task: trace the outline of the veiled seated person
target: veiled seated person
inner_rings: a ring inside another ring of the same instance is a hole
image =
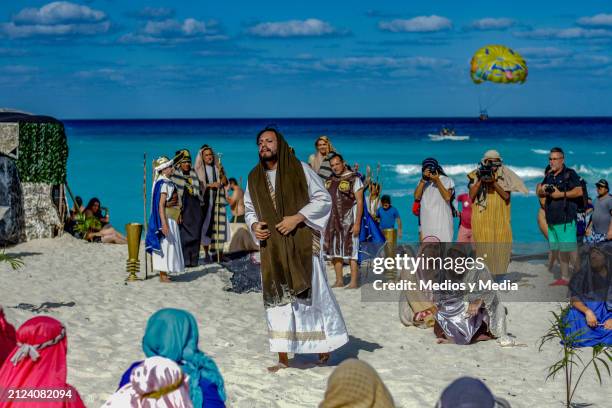
[[[443,290],[434,290],[434,302],[436,307],[434,332],[437,338],[438,343],[452,343],[460,345],[465,345],[485,340],[497,339],[502,346],[514,344],[506,332],[506,317],[505,308],[501,303],[496,291],[487,289],[482,283],[486,283],[492,280],[491,274],[483,263],[484,268],[480,268],[476,265],[469,267],[464,266],[466,259],[470,259],[471,248],[469,244],[456,244],[447,251],[447,258],[454,258],[454,269],[442,271],[439,276],[439,282],[454,285]],[[472,289],[468,284],[476,284]]]
[[[199,349],[198,345],[199,339],[198,325],[193,315],[184,310],[167,308],[156,311],[148,320],[142,344],[143,351],[146,357],[161,356],[176,362],[185,375],[189,377],[189,394],[194,408],[224,408],[226,398],[223,379],[214,361]],[[122,377],[119,387],[123,387],[131,381],[132,372],[142,365],[143,361],[137,361],[131,365]]]
[[[571,307],[565,318],[565,333],[572,338],[572,347],[588,347],[603,344],[612,347],[612,245],[608,244],[599,244],[588,247],[588,254],[582,257],[583,263],[580,271],[570,280],[571,302]]]

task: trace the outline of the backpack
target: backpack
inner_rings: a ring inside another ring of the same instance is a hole
[[[579,183],[582,190],[582,196],[571,199],[570,200],[577,204],[577,213],[585,213],[587,209],[589,197],[588,192],[587,184],[586,180],[582,177],[578,176],[579,178]],[[567,183],[570,177],[570,172],[566,170],[564,177],[564,181]]]

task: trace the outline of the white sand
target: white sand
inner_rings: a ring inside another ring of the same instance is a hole
[[[115,390],[121,375],[130,363],[143,358],[140,344],[147,318],[161,307],[187,308],[199,321],[201,349],[213,357],[224,375],[231,407],[315,407],[321,401],[332,367],[284,370],[277,374],[268,374],[264,368],[273,363],[276,356],[268,351],[261,293],[239,295],[223,291],[223,272],[212,266],[191,269],[177,282],[165,285],[153,280],[124,284],[127,247],[85,243],[67,236],[59,239],[32,241],[9,249],[7,253],[20,254],[27,265],[20,271],[12,271],[5,265],[0,266],[0,300],[10,321],[17,326],[36,314],[13,307],[21,303],[39,305],[45,302],[75,302],[76,306],[55,308],[48,313],[67,325],[69,346],[69,382],[77,388],[88,406],[97,407]],[[363,303],[358,291],[334,289],[352,338],[350,343],[332,356],[332,366],[347,357],[358,357],[376,367],[399,407],[432,407],[444,387],[460,375],[470,375],[483,379],[496,394],[509,400],[513,407],[561,407],[564,396],[563,377],[545,382],[546,368],[559,357],[560,346],[551,343],[538,353],[537,340],[549,326],[549,311],[557,308],[555,303],[509,303],[508,330],[529,347],[502,349],[493,341],[467,346],[435,345],[433,331],[404,327],[399,321],[397,303]],[[605,379],[600,387],[589,370],[575,399],[592,407],[609,406],[611,380]],[[523,284],[535,290],[551,281],[543,265],[512,263],[510,270],[524,273]],[[313,359],[300,356],[298,363],[307,367]]]

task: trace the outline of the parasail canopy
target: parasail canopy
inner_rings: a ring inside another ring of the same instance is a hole
[[[485,82],[489,82],[507,84],[521,84],[526,81],[528,74],[528,70],[526,62],[520,54],[508,47],[501,45],[489,45],[479,49],[472,58],[470,74],[474,83],[479,84]]]

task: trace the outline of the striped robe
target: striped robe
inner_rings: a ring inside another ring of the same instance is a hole
[[[224,243],[230,240],[229,221],[227,217],[227,200],[225,194],[225,190],[222,188],[218,190],[208,189],[204,189],[204,214],[205,220],[202,228],[201,241],[202,245],[211,245],[216,250],[222,250]],[[206,165],[205,171],[206,179],[202,181],[206,185],[220,180],[214,166]]]

